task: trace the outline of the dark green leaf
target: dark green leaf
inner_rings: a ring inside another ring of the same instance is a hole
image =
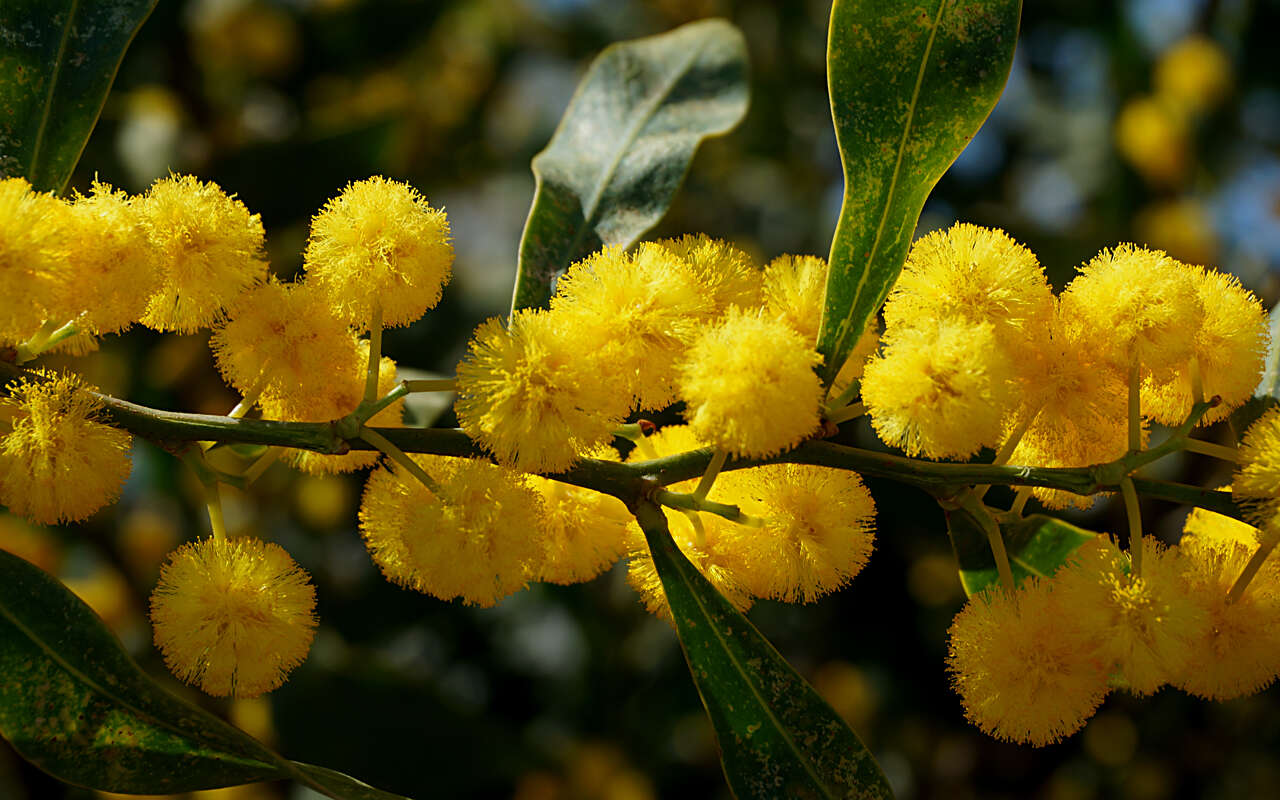
[[[1264,364],[1263,374],[1252,399],[1231,413],[1228,419],[1237,442],[1241,441],[1249,427],[1265,413],[1280,404],[1280,314],[1280,305],[1270,312],[1270,340]]]
[[[1020,583],[1029,576],[1050,577],[1070,556],[1076,549],[1097,535],[1056,518],[1037,514],[1017,519],[1003,518],[997,514],[1015,582]],[[961,583],[968,596],[1000,583],[988,539],[981,525],[964,508],[948,511],[948,530],[959,566]]]
[[[612,45],[601,53],[584,77],[548,146],[533,159],[536,193],[521,240],[513,309],[547,306],[555,278],[572,263],[605,245],[628,247],[663,217],[702,139],[728,131],[742,119],[748,100],[746,51],[742,34],[727,21],[712,19],[691,23],[664,34]]]
[[[62,192],[97,120],[124,53],[157,0],[5,0],[0,5],[0,106],[0,177],[24,176],[39,190]]]
[[[997,101],[1011,67],[1021,3],[1017,0],[926,0],[907,4],[896,0],[835,0],[832,8],[827,53],[828,81],[834,122],[845,175],[843,204],[830,253],[830,270],[818,349],[825,359],[822,375],[829,384],[900,274],[922,206],[932,188],[979,128]]]
[[[288,761],[244,733],[204,711],[162,690],[133,663],[118,641],[87,606],[55,579],[18,557],[0,550],[0,680],[0,732],[26,759],[63,781],[104,791],[153,794],[177,793],[289,777],[340,800],[403,800],[332,771]]]
[[[645,503],[636,510],[672,612],[693,679],[716,730],[727,780],[736,798],[892,798],[892,792],[875,759],[833,709],[806,683],[744,616],[732,607],[679,551],[669,533],[663,511]]]

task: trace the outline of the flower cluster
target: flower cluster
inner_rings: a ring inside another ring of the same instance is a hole
[[[1054,742],[1080,729],[1113,687],[1147,696],[1167,683],[1205,699],[1225,700],[1260,691],[1280,676],[1280,563],[1266,558],[1268,552],[1241,532],[1253,528],[1227,517],[1199,510],[1189,518],[1181,545],[1169,548],[1146,536],[1141,575],[1134,575],[1129,557],[1104,536],[1085,544],[1050,578],[1029,578],[1012,595],[993,589],[973,597],[951,625],[948,667],[969,719],[995,738],[1038,745]],[[1247,565],[1256,561],[1261,568],[1242,584]]]
[[[1058,296],[1054,297],[1035,255],[1000,231],[961,224],[918,240],[884,308],[885,329],[881,352],[867,364],[861,390],[874,427],[884,442],[930,458],[966,458],[989,446],[1013,463],[1054,467],[1086,466],[1115,459],[1129,450],[1129,395],[1139,396],[1142,420],[1166,424],[1181,423],[1200,399],[1219,401],[1199,420],[1203,425],[1220,419],[1251,396],[1262,368],[1269,333],[1261,305],[1234,277],[1178,262],[1161,252],[1124,244],[1098,254]],[[1036,489],[1035,496],[1051,507],[1092,502],[1060,491]]]

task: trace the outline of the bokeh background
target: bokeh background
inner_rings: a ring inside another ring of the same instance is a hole
[[[825,93],[824,46],[829,3],[708,0],[162,0],[127,56],[72,184],[83,188],[95,176],[137,193],[171,170],[215,180],[265,220],[273,271],[286,278],[298,270],[310,215],[349,181],[377,174],[407,180],[449,213],[459,258],[443,303],[415,326],[388,334],[386,350],[404,366],[450,374],[474,326],[509,303],[517,243],[534,187],[528,161],[545,144],[590,59],[605,45],[715,14],[732,19],[746,34],[752,66],[752,108],[738,130],[703,147],[671,212],[653,236],[700,231],[733,240],[762,261],[784,252],[826,254],[843,186]],[[41,530],[0,515],[0,542],[58,575],[99,611],[149,672],[296,758],[340,769],[380,787],[416,797],[552,800],[726,798],[714,741],[671,629],[642,611],[620,568],[590,583],[571,587],[535,586],[486,611],[394,589],[378,576],[354,531],[359,478],[311,478],[274,466],[249,494],[227,493],[229,526],[282,543],[316,579],[322,626],[310,658],[284,687],[261,700],[227,703],[199,696],[167,679],[143,613],[164,554],[205,531],[196,485],[168,455],[143,442],[123,501],[81,526]],[[1016,60],[1004,99],[926,205],[921,232],[962,220],[1002,227],[1037,252],[1058,288],[1098,249],[1131,239],[1235,273],[1272,305],[1280,262],[1280,66],[1274,47],[1280,7],[1265,0],[1037,0],[1026,4]],[[967,724],[944,671],[947,626],[963,601],[941,514],[910,489],[874,482],[880,514],[877,554],[849,588],[805,608],[761,601],[749,617],[865,738],[902,798],[1260,798],[1280,795],[1280,689],[1231,703],[1204,703],[1167,689],[1148,700],[1113,695],[1081,734],[1043,750],[997,743]],[[135,329],[73,364],[108,391],[157,407],[225,413],[237,400],[217,379],[204,336],[162,336]],[[0,742],[0,797],[22,800],[95,797],[42,776]],[[261,800],[311,796],[282,783],[204,793],[202,798]],[[1186,510],[1152,503],[1146,517],[1164,538],[1176,540]],[[1161,467],[1188,480],[1222,482],[1227,473],[1202,459]],[[1097,530],[1121,530],[1115,510],[1105,503],[1073,519]]]

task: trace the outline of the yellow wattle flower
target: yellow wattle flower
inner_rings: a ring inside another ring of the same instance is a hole
[[[526,481],[541,496],[543,513],[538,535],[542,553],[529,563],[530,580],[564,584],[572,584],[589,580],[608,570],[626,553],[628,527],[633,521],[631,514],[620,500],[608,495],[536,476],[529,476]]]
[[[564,470],[577,461],[581,453],[608,441],[630,405],[630,392],[623,387],[608,356],[615,350],[584,337],[581,329],[571,327],[555,312],[517,310],[506,327],[495,317],[477,328],[465,359],[458,366],[456,409],[461,427],[502,463],[523,471],[542,473]]]
[[[303,262],[308,279],[326,294],[336,316],[360,330],[368,329],[375,305],[380,306],[383,326],[408,326],[440,301],[443,285],[449,281],[454,255],[446,212],[435,209],[410,185],[377,176],[351,183],[314,216]]]
[[[540,557],[540,544],[535,534],[542,520],[541,500],[518,473],[482,460],[413,454],[412,459],[439,483],[439,498],[399,466],[378,468],[368,479],[359,515],[361,533],[375,562],[391,582],[446,600],[460,598],[466,603],[488,607],[527,585],[529,566]]]
[[[804,339],[782,320],[759,311],[745,312],[735,306],[716,326],[707,329],[689,348],[679,372],[679,396],[688,404],[684,415],[699,438],[734,455],[767,456],[792,447],[817,430],[822,387],[814,368],[820,363],[820,357]]]
[[[571,266],[558,282],[556,295],[551,298],[551,311],[582,345],[582,351],[608,350],[610,356],[606,374],[617,377],[642,410],[660,410],[675,401],[678,364],[687,346],[702,329],[704,323],[717,314],[712,297],[686,263],[661,244],[644,243],[631,255],[613,247],[600,251]]]
[[[1231,489],[1234,499],[1247,503],[1265,504],[1280,498],[1280,408],[1273,408],[1261,416],[1246,430],[1239,449],[1239,465],[1232,481]]]
[[[1048,580],[1027,579],[1011,597],[996,589],[971,597],[949,628],[950,643],[947,664],[955,691],[960,695],[967,718],[986,733],[1000,740],[1041,746],[1056,742],[1080,729],[1109,692],[1106,665],[1097,652],[1098,643],[1077,620],[1073,609],[1065,605]]]
[[[161,266],[143,228],[139,209],[124,192],[114,191],[110,185],[94,181],[90,195],[77,195],[69,207],[68,266],[74,277],[65,285],[66,305],[80,311],[79,323],[84,330],[97,334],[120,332],[140,319],[145,312],[152,294],[159,289],[162,273]]]
[[[0,402],[0,410],[7,406],[12,414],[10,431],[0,437],[0,502],[12,512],[44,525],[81,520],[118,498],[130,470],[131,434],[98,421],[102,405],[76,375],[41,372],[37,377],[20,379],[8,385],[9,397]]]
[[[49,194],[34,191],[25,178],[0,179],[0,285],[5,287],[6,301],[0,304],[0,344],[18,345],[37,332],[46,319],[61,317],[56,322],[68,321],[76,313],[62,305],[64,287],[73,278],[67,260],[67,205]]]
[[[1013,388],[1014,366],[1004,354],[991,323],[976,324],[945,317],[935,323],[886,332],[883,353],[867,362],[861,384],[862,397],[878,436],[889,445],[899,447],[912,456],[923,455],[930,458],[968,457],[984,447],[1000,444],[1007,414],[1015,408]]]
[[[784,254],[777,257],[765,266],[763,274],[763,296],[764,306],[768,312],[783,319],[807,342],[816,346],[819,326],[822,316],[828,269],[826,260],[817,256],[797,256]]]
[[[740,535],[734,538],[729,556],[739,580],[752,595],[790,602],[809,602],[843,587],[866,565],[872,553],[875,527],[875,506],[871,496],[856,473],[817,466],[790,464],[773,464],[720,474],[712,490],[711,500],[738,506],[744,513],[763,522],[762,528],[740,528]]]
[[[137,202],[148,239],[164,272],[160,289],[152,295],[141,323],[156,330],[190,333],[219,321],[224,308],[242,291],[266,278],[268,269],[262,254],[265,234],[259,215],[250,213],[240,201],[224,193],[217,185],[188,176],[172,176],[156,181]]]
[[[150,600],[155,642],[171,671],[180,679],[214,696],[255,697],[278,687],[307,656],[317,622],[314,612],[315,590],[306,574],[280,546],[250,538],[228,539],[214,538],[188,543],[170,555]]]
[[[711,298],[709,321],[724,314],[732,305],[748,308],[759,304],[761,292],[761,273],[744,251],[729,243],[701,233],[657,241],[655,244],[666,249],[683,261]]]

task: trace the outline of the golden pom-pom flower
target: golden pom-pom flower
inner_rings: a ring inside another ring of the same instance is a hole
[[[0,306],[0,343],[17,344],[24,341],[38,330],[47,318],[60,317],[57,322],[68,321],[74,313],[62,307],[63,288],[72,279],[66,257],[66,205],[49,194],[34,191],[25,178],[0,179],[0,284],[5,287],[6,299]]]
[[[955,691],[960,695],[967,718],[986,733],[1000,740],[1041,746],[1055,742],[1079,730],[1108,694],[1108,678],[1105,661],[1096,653],[1098,644],[1077,620],[1075,610],[1063,604],[1048,580],[1027,579],[1012,597],[996,590],[973,596],[950,625],[947,664]]]
[[[446,212],[435,209],[410,185],[376,176],[349,184],[313,218],[304,260],[307,277],[326,293],[337,316],[361,330],[368,328],[375,306],[380,306],[384,326],[408,326],[440,301],[444,284],[450,279],[454,254]]]
[[[717,325],[706,330],[690,347],[679,373],[679,395],[687,404],[686,419],[699,438],[734,455],[765,456],[793,447],[818,428],[822,385],[814,369],[821,361],[811,345],[782,320],[759,311],[746,312],[733,307]]]
[[[823,311],[823,303],[828,273],[827,260],[817,256],[780,255],[765,266],[763,274],[763,294],[764,306],[770,313],[783,319],[810,344],[816,344]]]
[[[308,576],[279,545],[251,538],[228,539],[212,538],[186,544],[170,555],[150,600],[155,643],[169,668],[178,678],[214,696],[255,697],[278,687],[307,656],[317,622],[314,612],[316,594]]]
[[[996,446],[1001,440],[1005,417],[1014,405],[1012,365],[1000,347],[991,323],[975,324],[948,318],[933,324],[900,329],[891,337],[887,335],[883,353],[866,364],[860,389],[874,428],[882,440],[914,456],[922,454],[930,458],[967,457],[985,446]]]
[[[43,373],[34,378],[24,378],[8,385],[10,396],[0,403],[12,410],[11,430],[0,438],[0,502],[14,512],[40,524],[51,524],[81,520],[118,498],[125,480],[129,476],[131,435],[98,420],[102,404],[75,375]]]
[[[609,350],[607,372],[618,377],[642,410],[658,410],[675,401],[678,363],[685,349],[715,312],[711,296],[684,262],[663,245],[644,243],[632,255],[614,247],[602,250],[571,266],[557,284],[557,293],[551,300],[551,310],[577,338],[583,352],[596,349]]]
[[[412,457],[440,485],[438,497],[400,467],[377,469],[368,480],[359,514],[361,533],[375,562],[391,582],[447,600],[457,597],[467,603],[488,607],[526,586],[529,565],[541,556],[537,535],[542,513],[540,498],[517,473],[483,460],[416,455]]]
[[[1205,312],[1190,270],[1161,251],[1123,244],[1111,250],[1104,250],[1082,268],[1060,296],[1061,318],[1069,328],[1072,339],[1125,376],[1135,361],[1146,371],[1158,371],[1184,363],[1193,353],[1193,332],[1200,328]]]
[[[812,465],[776,464],[724,473],[715,482],[710,496],[717,502],[736,505],[746,514],[763,522],[763,527],[743,530],[733,543],[732,561],[740,581],[755,597],[766,597],[788,602],[810,602],[847,584],[866,564],[873,550],[875,505],[857,473]]]
[[[215,330],[210,342],[217,366],[226,382],[243,395],[260,392],[271,406],[291,404],[288,398],[306,392],[303,387],[316,386],[315,375],[328,376],[340,365],[342,374],[358,372],[359,347],[346,324],[335,317],[325,296],[308,284],[281,283],[273,278],[242,293],[230,306],[227,323]]]
[[[609,440],[630,405],[630,393],[619,384],[613,365],[596,348],[599,342],[583,336],[583,330],[571,327],[555,312],[521,310],[514,313],[507,327],[496,317],[478,326],[466,357],[458,366],[456,411],[462,428],[502,463],[526,472],[555,472],[568,468],[579,458],[579,454]]]
[[[1267,560],[1240,597],[1234,600],[1229,599],[1229,592],[1257,547],[1228,540],[1197,537],[1178,549],[1186,575],[1189,598],[1204,610],[1208,623],[1191,648],[1192,655],[1181,674],[1170,678],[1170,683],[1192,694],[1206,699],[1225,700],[1258,692],[1273,682],[1280,671],[1280,572],[1274,555]]]
[[[744,308],[752,307],[760,303],[761,275],[747,254],[730,243],[700,233],[655,242],[685,262],[711,299],[710,308],[712,318],[721,315],[734,305]]]
[[[192,176],[172,176],[157,181],[138,202],[144,228],[164,272],[160,290],[152,295],[141,323],[156,330],[190,333],[217,321],[225,308],[240,292],[267,277],[267,264],[262,255],[265,235],[260,217],[211,182],[202,182]]]
[[[284,421],[319,422],[337,420],[356,410],[364,396],[370,345],[367,340],[355,340],[348,330],[348,336],[354,345],[350,353],[346,349],[331,351],[330,356],[333,360],[326,368],[295,376],[299,380],[287,391],[278,387],[272,393],[265,393],[259,400],[265,417]],[[376,464],[381,455],[376,451],[353,451],[340,455],[323,454],[305,450],[289,450],[286,456],[288,463],[306,473],[320,475],[355,471]],[[404,400],[396,400],[364,423],[372,427],[398,427],[402,424]],[[383,355],[379,361],[377,392],[380,397],[392,390],[398,381],[395,361]]]
[[[1129,560],[1108,537],[1098,537],[1079,548],[1065,567],[1053,575],[1054,591],[1099,644],[1098,654],[1110,671],[1118,671],[1130,691],[1142,695],[1153,693],[1172,678],[1181,675],[1192,656],[1192,650],[1204,636],[1207,619],[1202,608],[1188,598],[1180,560],[1158,540],[1144,536],[1142,575],[1137,578],[1130,573]]]
[[[1246,431],[1239,449],[1239,467],[1234,476],[1231,488],[1234,497],[1247,503],[1263,503],[1280,497],[1280,409],[1272,409],[1255,421]]]
[[[633,517],[621,501],[609,495],[530,475],[526,480],[541,496],[543,513],[538,533],[542,553],[529,563],[531,580],[563,584],[571,584],[590,580],[607,570],[626,553],[628,528],[633,522]]]
[[[1224,419],[1233,409],[1251,398],[1261,376],[1269,337],[1269,329],[1265,311],[1257,297],[1240,285],[1236,277],[1200,267],[1187,269],[1204,309],[1203,321],[1191,335],[1192,352],[1188,363],[1177,365],[1168,372],[1148,376],[1143,387],[1143,413],[1154,421],[1169,425],[1181,424],[1190,413],[1196,399],[1193,374],[1198,373],[1203,401],[1217,396],[1221,402],[1206,412],[1198,424],[1205,425]]]
[[[1013,464],[1058,467],[1082,467],[1114,460],[1127,452],[1127,387],[1118,374],[1097,360],[1089,350],[1072,339],[1064,327],[1056,326],[1050,339],[1015,365],[1024,401],[1016,417],[1006,428],[1022,423],[1028,425],[1008,461]],[[1082,496],[1063,491],[1036,487],[1032,494],[1048,507],[1058,509],[1070,506],[1089,508],[1096,500],[1096,496]]]
[[[1043,270],[1034,254],[1002,231],[958,222],[949,229],[931,232],[913,243],[902,272],[883,308],[887,331],[929,323],[945,317],[954,317],[975,324],[990,323],[1000,344],[1013,354],[1050,327],[1055,301]]]
[[[69,208],[68,265],[75,278],[67,282],[68,305],[79,310],[81,327],[90,332],[101,334],[121,331],[140,319],[145,312],[151,295],[159,289],[162,273],[160,264],[143,227],[139,209],[124,192],[116,191],[109,185],[94,181],[90,195],[77,195]]]

